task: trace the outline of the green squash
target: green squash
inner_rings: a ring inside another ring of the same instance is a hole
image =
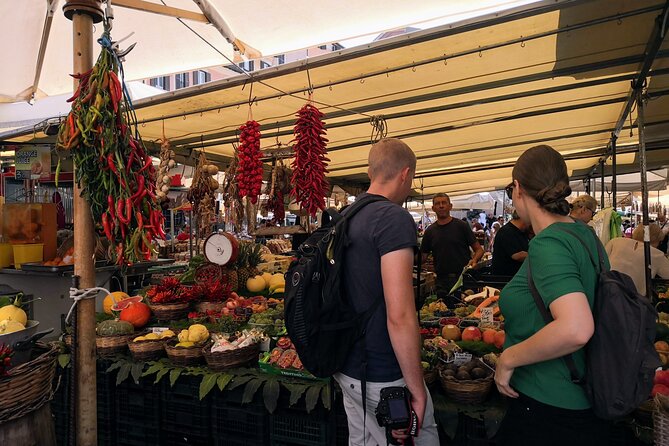
[[[98,335],[103,336],[125,335],[134,333],[134,328],[132,324],[126,321],[106,320],[98,324],[96,330]]]

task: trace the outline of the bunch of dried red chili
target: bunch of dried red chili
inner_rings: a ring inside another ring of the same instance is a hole
[[[150,259],[154,249],[152,243],[153,238],[164,238],[163,223],[164,217],[155,199],[155,171],[152,160],[139,135],[136,123],[131,121],[134,114],[117,74],[120,67],[111,45],[103,45],[102,50],[93,68],[86,73],[73,75],[79,82],[78,89],[69,101],[73,103],[70,113],[59,129],[57,148],[70,151],[77,169],[75,179],[82,191],[82,195],[90,204],[93,218],[100,233],[106,236],[110,241],[113,260],[119,264],[128,264]],[[107,29],[101,41],[112,42]],[[56,173],[56,182],[60,167],[60,161]]]
[[[302,209],[307,210],[310,215],[314,215],[319,210],[323,210],[325,206],[324,198],[329,192],[329,183],[325,175],[328,171],[327,166],[328,161],[326,147],[327,143],[325,125],[322,119],[324,115],[312,103],[308,103],[298,111],[294,132],[295,138],[294,150],[295,156],[291,165],[292,169],[292,181],[293,187],[291,194]]]
[[[262,166],[260,144],[261,133],[259,131],[260,124],[253,120],[249,120],[239,128],[240,133],[239,140],[239,146],[237,150],[237,156],[239,161],[236,174],[239,197],[242,198],[247,196],[252,203],[256,203],[261,190],[263,169]]]

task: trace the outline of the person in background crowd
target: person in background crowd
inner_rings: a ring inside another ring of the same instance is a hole
[[[369,152],[368,169],[371,184],[367,192],[358,196],[377,195],[387,199],[368,204],[348,221],[349,246],[344,259],[342,284],[357,313],[365,312],[377,302],[381,301],[364,329],[364,339],[355,344],[341,373],[334,375],[342,390],[349,430],[349,445],[387,445],[385,429],[378,425],[374,416],[382,388],[394,386],[406,386],[411,394],[411,404],[418,417],[420,429],[415,445],[436,446],[439,442],[432,401],[424,382],[420,356],[420,337],[413,292],[413,258],[417,244],[415,224],[411,216],[401,205],[411,191],[417,159],[409,146],[397,139],[387,138],[373,145]],[[366,413],[363,412],[361,382],[364,377],[366,382]],[[406,439],[405,431],[392,431],[395,438]]]
[[[619,237],[613,239],[608,242],[605,248],[610,260],[612,270],[619,271],[628,275],[631,277],[639,293],[645,296],[646,290],[644,249],[643,248],[644,226],[639,226],[633,230],[631,239]],[[651,277],[658,276],[665,279],[669,279],[669,261],[664,254],[657,248],[663,237],[662,229],[656,224],[649,225],[651,252]]]
[[[496,275],[512,276],[517,273],[528,254],[529,240],[527,233],[527,224],[523,222],[514,210],[512,220],[501,228],[496,236],[495,248],[492,259],[492,273]]]
[[[480,222],[478,218],[472,218],[471,221],[471,226],[473,231],[480,231],[484,230],[484,228],[482,224]]]
[[[494,250],[494,244],[495,238],[498,232],[502,226],[498,221],[494,221],[491,226],[489,237],[489,250],[492,251]]]
[[[430,225],[425,232],[422,240],[421,249],[423,256],[423,262],[425,262],[428,254],[433,253],[435,271],[437,275],[436,286],[438,293],[449,293],[466,265],[472,266],[476,265],[483,255],[483,249],[478,241],[469,225],[465,222],[453,218],[450,214],[452,207],[449,196],[444,193],[437,193],[433,199],[433,210],[437,216],[437,221]]]
[[[658,215],[657,223],[663,234],[662,239],[657,248],[666,255],[669,243],[669,225],[666,217],[664,213],[660,212]]]
[[[520,156],[512,171],[513,182],[506,189],[519,216],[525,224],[531,224],[536,234],[529,244],[528,256],[518,272],[502,290],[499,305],[505,320],[506,341],[496,368],[495,382],[500,393],[508,398],[508,408],[498,434],[498,445],[597,446],[608,443],[608,423],[596,418],[583,386],[571,382],[569,370],[561,357],[571,353],[581,377],[585,371],[585,353],[583,348],[593,335],[594,327],[592,312],[598,275],[585,248],[577,238],[559,229],[568,229],[578,234],[585,242],[590,252],[597,253],[598,240],[589,227],[569,217],[570,208],[566,198],[571,192],[566,164],[559,152],[544,144],[529,149]],[[546,325],[532,296],[528,282],[528,263],[538,293],[551,314],[554,320]],[[603,259],[607,268],[609,259]]]
[[[597,206],[597,202],[594,198],[589,195],[581,195],[572,201],[571,205],[571,209],[570,216],[576,220],[579,220],[586,224],[590,222],[596,213]]]

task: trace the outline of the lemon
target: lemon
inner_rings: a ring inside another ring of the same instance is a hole
[[[1,307],[0,309],[0,320],[10,320],[19,322],[23,326],[25,326],[27,322],[27,316],[24,310],[18,306],[12,304]]]
[[[270,288],[271,288],[276,285],[283,284],[285,284],[285,279],[283,275],[283,274],[278,273],[271,276],[269,283]]]
[[[189,330],[185,329],[179,333],[178,338],[179,342],[184,342],[189,340]]]
[[[134,337],[133,342],[138,342],[147,340],[146,339],[146,337],[144,336],[139,336],[135,338]]]
[[[25,326],[18,321],[5,319],[5,320],[0,321],[0,334],[7,334],[19,331],[25,329]]]
[[[146,341],[147,340],[155,340],[160,339],[160,336],[158,334],[154,333],[150,333],[145,336]]]
[[[190,341],[184,341],[176,344],[176,347],[192,347],[196,344],[194,342]]]
[[[160,335],[161,338],[170,338],[175,336],[176,334],[171,330],[164,330]]]
[[[246,287],[250,292],[255,293],[260,292],[264,290],[266,285],[265,281],[262,276],[259,275],[252,278],[249,278],[246,283]]]
[[[204,325],[200,324],[194,324],[189,327],[188,332],[188,341],[199,343],[204,341],[209,338],[209,334],[208,330]]]
[[[262,278],[264,279],[266,288],[269,288],[270,284],[270,281],[272,277],[271,273],[265,272],[263,273],[262,274]]]

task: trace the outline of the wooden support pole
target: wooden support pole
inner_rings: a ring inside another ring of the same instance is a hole
[[[76,329],[75,381],[76,393],[76,435],[76,445],[97,445],[97,407],[96,388],[95,299],[84,299],[77,304]],[[101,3],[97,0],[68,0],[63,8],[65,15],[72,20],[73,30],[73,73],[83,73],[93,66],[93,23],[101,21],[102,15]],[[80,194],[80,190],[75,182],[73,191],[74,199],[74,238],[75,274],[80,277],[80,288],[95,287],[94,230],[90,205]]]

